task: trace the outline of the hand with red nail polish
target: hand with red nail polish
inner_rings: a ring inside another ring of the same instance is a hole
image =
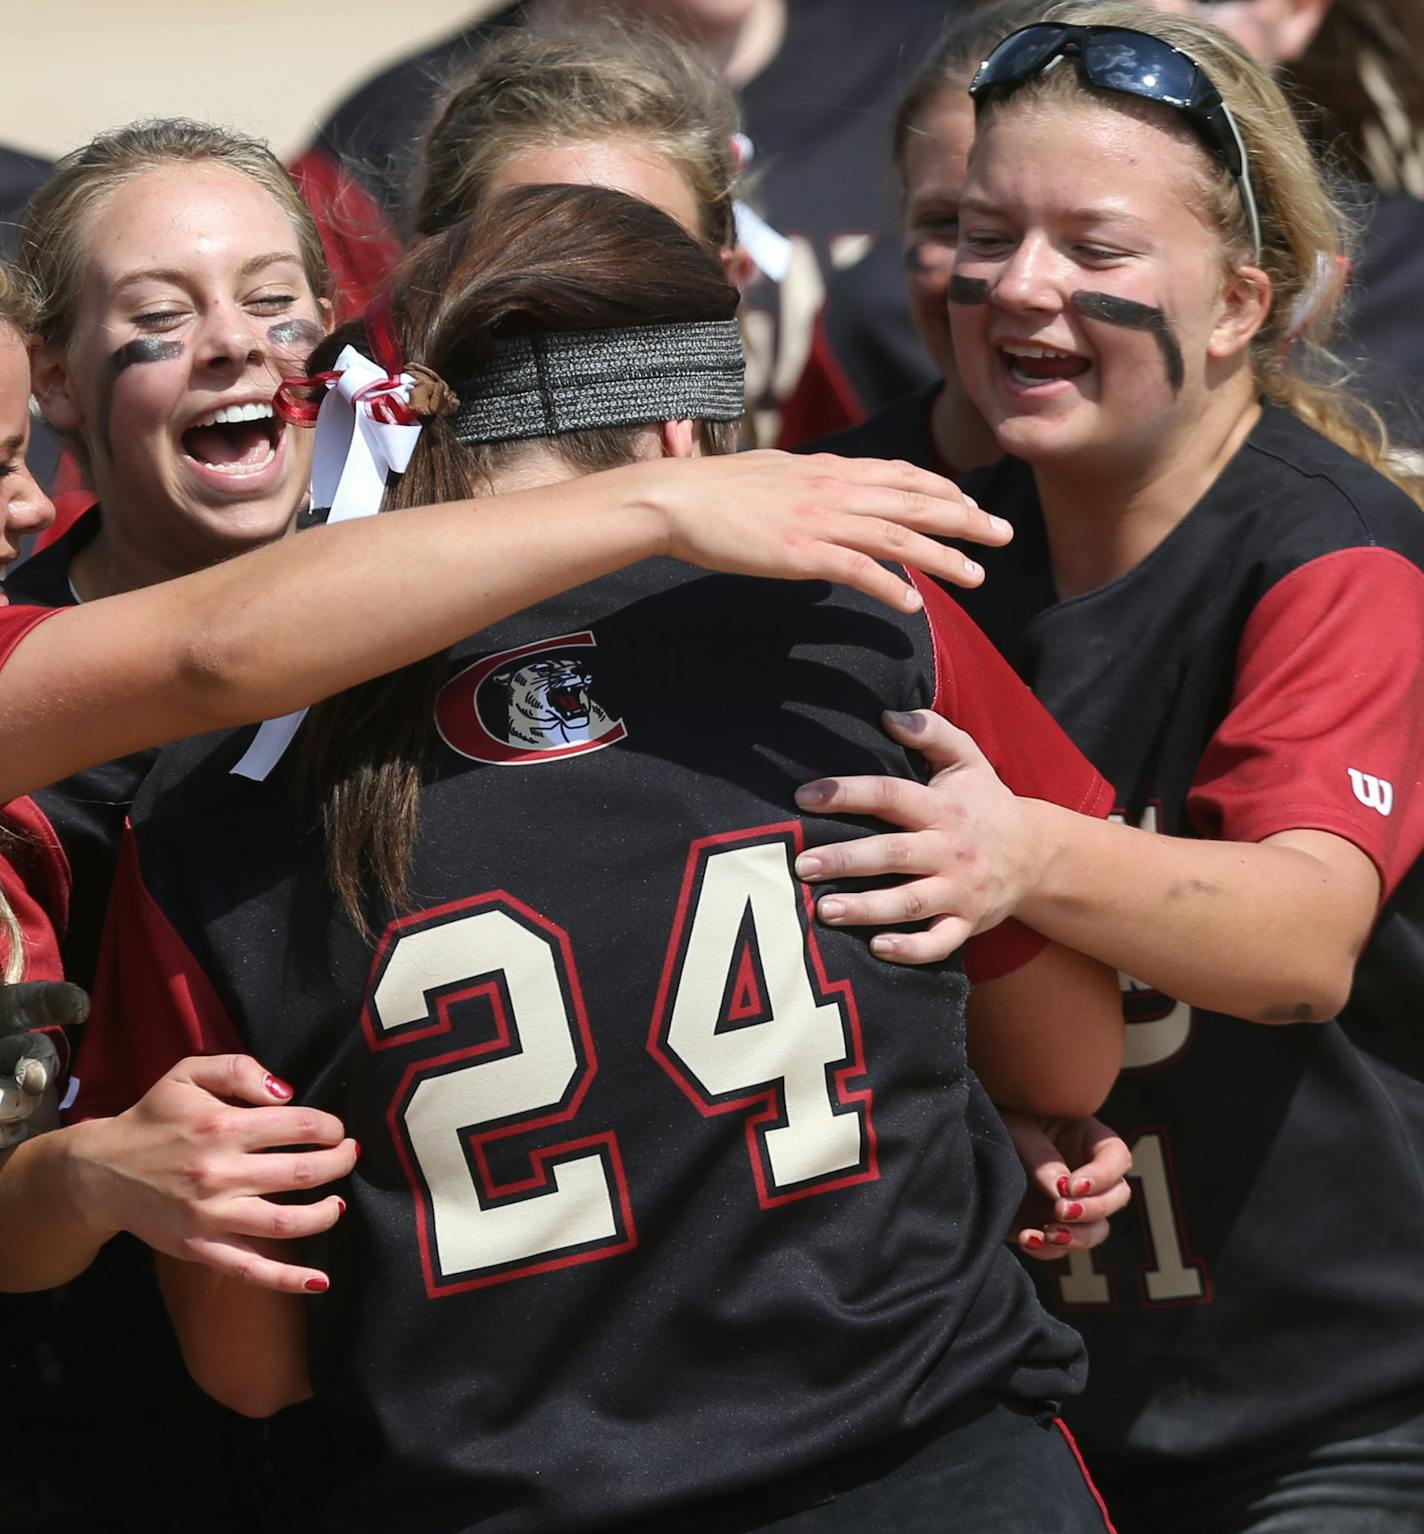
[[[1109,1234],[1109,1218],[1127,1204],[1131,1196],[1127,1178],[1132,1159],[1124,1141],[1096,1118],[1052,1119],[999,1110],[1029,1177],[1029,1188],[1015,1223],[1015,1240],[1020,1250],[1040,1260],[1058,1260],[1071,1250],[1087,1250],[1100,1244]]]
[[[322,1188],[351,1174],[357,1148],[335,1116],[296,1103],[294,1089],[247,1055],[218,1055],[187,1058],[171,1068],[133,1107],[115,1117],[90,1120],[64,1129],[72,1207],[79,1209],[83,1228],[60,1233],[50,1262],[86,1264],[98,1246],[122,1229],[133,1233],[159,1253],[206,1266],[250,1284],[291,1294],[325,1291],[327,1276],[302,1262],[296,1240],[329,1230],[346,1207],[335,1192],[311,1202],[283,1202],[279,1195]]]

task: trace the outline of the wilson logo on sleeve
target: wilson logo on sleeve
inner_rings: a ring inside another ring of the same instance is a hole
[[[1353,768],[1347,770],[1354,795],[1360,803],[1386,817],[1390,815],[1393,806],[1394,796],[1393,786],[1389,781]]]

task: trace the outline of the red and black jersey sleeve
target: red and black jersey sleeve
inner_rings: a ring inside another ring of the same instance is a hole
[[[31,799],[14,800],[0,811],[0,889],[18,923],[23,947],[23,979],[27,981],[64,979],[60,945],[67,921],[70,891],[70,873],[65,855],[44,814]],[[61,1028],[47,1029],[67,1066],[71,1043]],[[4,967],[10,956],[4,932],[0,932],[0,967]]]
[[[171,1066],[187,1056],[246,1051],[210,981],[144,884],[135,839],[131,831],[125,838],[109,908],[91,1014],[84,1033],[75,1071],[81,1083],[70,1116],[76,1120],[114,1115],[133,1105]]]
[[[69,871],[64,855],[45,817],[31,799],[14,800],[0,811],[0,887],[19,923],[25,950],[25,979],[63,979],[57,944],[66,922],[70,889]],[[0,933],[0,966],[9,959],[4,938]]]
[[[1421,752],[1424,748],[1424,571],[1403,555],[1374,545],[1332,551],[1281,578],[1258,603],[1243,631],[1229,710],[1207,745],[1188,798],[1189,815],[1202,835],[1252,843],[1286,830],[1311,829],[1335,833],[1358,847],[1375,863],[1386,899],[1424,849],[1424,794],[1420,793]]]
[[[23,638],[35,627],[47,618],[53,616],[54,610],[49,609],[10,605],[0,592],[0,667],[5,663]]]
[[[912,570],[911,577],[923,598],[935,655],[935,710],[971,735],[1002,781],[1018,796],[1046,800],[1101,819],[1112,810],[1113,789],[1071,741],[967,615],[936,583]],[[1045,947],[1047,940],[1013,919],[970,940],[965,952],[966,971],[974,982],[997,979],[1023,966]]]

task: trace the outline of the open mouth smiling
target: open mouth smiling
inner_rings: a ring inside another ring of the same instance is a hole
[[[201,469],[234,479],[258,475],[272,464],[281,445],[284,423],[276,416],[271,401],[249,401],[225,405],[199,418],[183,431],[180,441],[184,454]]]
[[[1060,348],[1040,344],[1012,341],[999,343],[998,349],[1009,377],[1016,386],[1027,388],[1073,379],[1085,374],[1092,365],[1088,359]]]

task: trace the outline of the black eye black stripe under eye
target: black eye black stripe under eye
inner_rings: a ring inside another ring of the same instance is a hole
[[[1184,383],[1184,365],[1182,353],[1169,320],[1162,309],[1107,293],[1082,290],[1074,293],[1070,300],[1072,307],[1084,317],[1152,334],[1159,347],[1171,387],[1178,392]]]
[[[300,318],[291,318],[268,327],[267,336],[272,345],[287,346],[299,343],[305,347],[307,351],[313,350],[323,337],[323,331],[312,321]]]
[[[163,362],[176,359],[184,350],[183,342],[149,337],[140,337],[130,341],[113,352],[110,357],[111,376],[116,377],[132,365]]]
[[[110,353],[108,375],[99,407],[97,424],[99,440],[106,454],[112,459],[112,444],[110,427],[112,411],[112,394],[115,381],[130,367],[136,364],[151,364],[174,360],[183,354],[185,344],[176,340],[166,340],[155,337],[137,337]]]
[[[989,283],[983,279],[971,278],[956,274],[951,276],[947,291],[947,297],[949,302],[961,305],[981,305],[986,303],[988,299]]]

